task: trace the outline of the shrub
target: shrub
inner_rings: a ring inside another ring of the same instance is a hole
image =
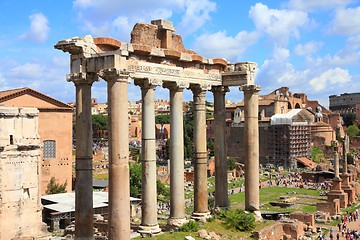
[[[246,213],[245,211],[238,209],[237,209],[225,212],[224,216],[222,219],[223,222],[228,229],[235,229],[241,231],[247,231],[252,230],[255,226],[255,217],[250,213]]]
[[[190,221],[186,223],[180,227],[179,226],[179,231],[182,232],[197,232],[199,229],[199,222],[198,222],[191,220]]]

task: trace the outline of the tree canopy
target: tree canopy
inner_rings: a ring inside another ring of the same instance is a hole
[[[44,193],[49,194],[67,193],[66,192],[67,183],[65,180],[65,183],[61,184],[60,183],[56,183],[55,177],[51,177],[50,181],[47,186],[46,192]]]
[[[92,115],[92,126],[94,130],[108,130],[108,116],[106,115],[98,114],[96,115]]]
[[[347,127],[346,132],[349,136],[350,137],[354,137],[358,135],[359,135],[360,131],[360,129],[355,125],[351,125]]]

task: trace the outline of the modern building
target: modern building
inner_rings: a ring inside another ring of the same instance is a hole
[[[38,109],[39,113],[38,120],[38,133],[40,137],[41,146],[40,159],[40,194],[42,195],[46,192],[47,186],[51,178],[55,178],[56,183],[62,184],[67,183],[66,191],[72,191],[72,113],[73,109],[68,105],[49,96],[41,93],[29,88],[19,88],[21,89],[16,89],[0,92],[0,105],[14,107],[29,107]]]

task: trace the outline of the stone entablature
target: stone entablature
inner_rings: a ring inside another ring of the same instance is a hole
[[[97,38],[93,38],[89,35],[82,38],[76,37],[60,41],[55,46],[55,48],[71,53],[71,73],[91,72],[98,73],[105,69],[111,69],[115,68],[129,74],[132,79],[142,79],[146,78],[153,82],[160,84],[163,82],[174,82],[181,83],[185,85],[192,84],[198,84],[208,86],[229,86],[254,85],[254,73],[257,69],[257,64],[252,62],[247,62],[231,64],[227,60],[220,58],[207,59],[199,55],[194,51],[185,49],[180,35],[172,33],[175,29],[172,27],[172,23],[165,20],[154,20],[151,24],[139,23],[135,25],[131,33],[132,37],[130,43],[121,42],[115,39],[105,37]]]
[[[42,226],[41,213],[41,208],[39,192],[39,171],[40,149],[40,138],[38,134],[38,110],[33,108],[24,108],[6,107],[2,106],[0,109],[0,203],[0,239],[11,239],[16,237],[33,236],[40,236]]]

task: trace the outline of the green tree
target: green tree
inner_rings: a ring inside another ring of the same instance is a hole
[[[360,129],[355,125],[351,125],[347,127],[346,132],[347,133],[349,137],[354,137],[358,135],[359,135],[360,131]]]
[[[170,115],[157,115],[159,116],[155,116],[155,123],[158,124],[169,124],[170,122]]]
[[[214,141],[210,140],[208,141],[207,142],[207,149],[209,150],[209,154],[210,156],[214,156]]]
[[[156,181],[157,185],[157,192],[158,196],[163,195],[161,196],[168,197],[170,196],[170,189],[168,188],[166,188],[165,184],[164,184],[159,180]]]
[[[229,157],[227,158],[228,170],[234,170],[236,167],[236,159],[233,157]]]
[[[315,163],[320,163],[323,156],[323,151],[321,149],[314,147],[312,147],[311,152],[311,157],[312,161],[317,162]]]
[[[67,181],[64,181],[66,182],[62,184],[56,183],[55,177],[51,177],[50,181],[47,186],[47,188],[45,193],[49,195],[50,194],[66,193]]]
[[[138,196],[141,192],[141,184],[142,172],[142,168],[141,164],[131,164],[130,167],[130,196],[133,197],[138,197]]]
[[[251,230],[255,228],[255,218],[252,213],[247,213],[244,211],[239,209],[235,209],[230,211],[230,210],[225,212],[224,216],[222,218],[223,224],[229,229],[235,229],[241,231],[247,231]]]
[[[92,115],[92,126],[94,130],[108,130],[108,116],[106,115],[98,114],[96,115]]]
[[[347,113],[344,115],[343,116],[344,125],[347,127],[354,124],[354,123],[356,119],[356,114],[354,113],[350,112],[348,113]]]
[[[350,164],[354,164],[355,163],[354,156],[352,153],[347,153],[347,163]]]

